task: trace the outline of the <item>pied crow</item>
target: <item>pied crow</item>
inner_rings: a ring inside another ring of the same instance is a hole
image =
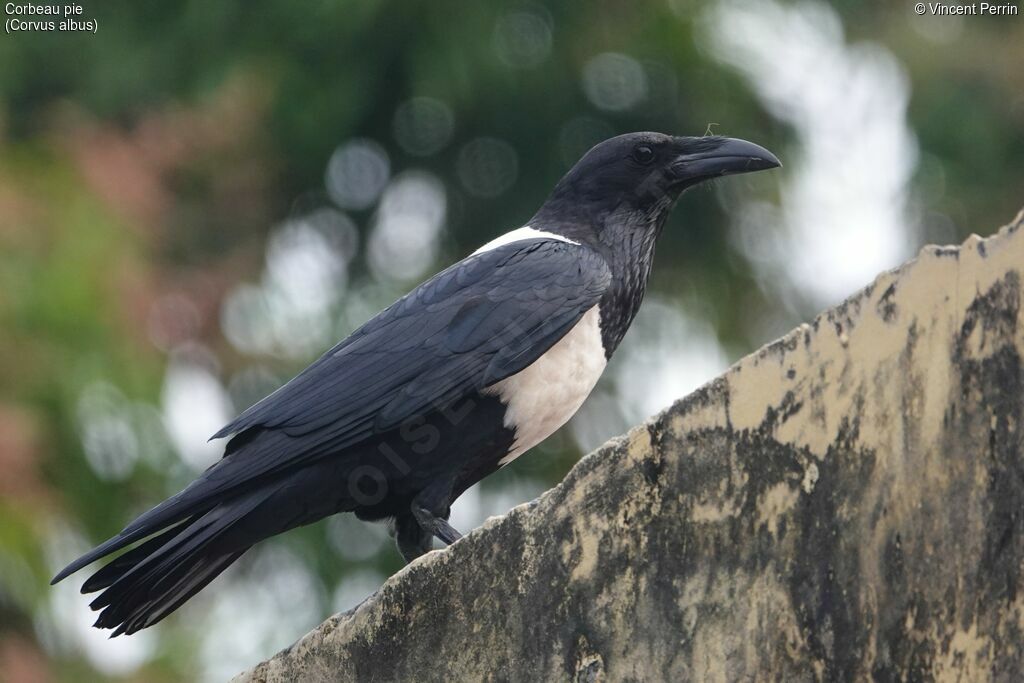
[[[95,572],[82,586],[83,593],[103,591],[90,605],[101,612],[95,626],[129,634],[158,622],[191,597],[260,540],[344,511],[366,520],[388,520],[402,556],[409,562],[429,550],[434,537],[449,545],[461,536],[447,521],[452,503],[468,488],[548,437],[578,411],[638,312],[652,266],[655,243],[680,192],[709,178],[778,167],[777,157],[755,143],[720,137],[678,137],[646,132],[618,136],[596,145],[564,176],[528,224],[492,241],[422,284],[364,324],[285,385],[239,415],[212,438],[229,438],[222,458],[179,493],[138,517],[112,538],[71,563],[54,578],[54,583],[100,558],[142,541]]]

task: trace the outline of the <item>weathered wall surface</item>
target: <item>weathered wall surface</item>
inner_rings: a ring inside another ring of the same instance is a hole
[[[836,308],[738,363],[725,375],[580,462],[558,488],[488,524],[445,552],[435,552],[407,567],[357,610],[330,619],[292,647],[240,677],[245,681],[336,680],[638,681],[773,680],[1020,680],[1024,669],[1024,365],[1024,318],[1021,313],[1024,242],[1024,214],[994,238],[971,238],[960,248],[932,247]]]

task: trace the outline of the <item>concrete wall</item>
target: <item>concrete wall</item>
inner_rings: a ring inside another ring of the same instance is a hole
[[[926,247],[916,260],[880,277],[848,301],[739,362],[723,376],[581,461],[557,488],[477,530],[449,550],[431,554],[407,567],[355,611],[333,617],[292,647],[240,677],[244,681],[337,680],[639,681],[908,679],[913,680],[1020,680],[1024,669],[1024,422],[1024,322],[1020,310],[1024,269],[1024,213],[992,239],[971,238],[960,247]]]

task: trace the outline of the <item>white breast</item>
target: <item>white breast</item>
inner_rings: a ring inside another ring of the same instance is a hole
[[[505,465],[550,435],[569,420],[582,404],[596,384],[606,365],[605,353],[601,339],[599,310],[596,305],[587,311],[578,323],[560,340],[535,362],[520,372],[487,388],[484,393],[496,395],[506,404],[505,427],[515,430],[515,441],[511,451],[499,463]]]

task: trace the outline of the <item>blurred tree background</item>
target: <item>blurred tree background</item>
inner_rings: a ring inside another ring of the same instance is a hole
[[[98,19],[98,33],[18,32],[0,37],[0,669],[11,681],[223,679],[292,642],[332,612],[356,605],[402,564],[381,527],[333,519],[264,543],[178,613],[144,634],[110,641],[92,628],[80,576],[51,589],[47,580],[59,567],[183,485],[220,454],[206,438],[234,414],[282,383],[343,335],[437,269],[528,219],[563,172],[596,141],[624,131],[649,130],[695,135],[711,132],[752,139],[777,152],[787,166],[778,172],[736,178],[685,195],[664,234],[646,307],[595,394],[569,427],[459,500],[455,526],[471,527],[553,486],[583,453],[717,374],[726,364],[809,318],[930,242],[950,243],[1009,221],[1024,200],[1024,18],[916,16],[911,2],[588,2],[444,3],[323,0],[300,4],[274,0],[144,3],[110,0],[84,4],[84,17]]]

